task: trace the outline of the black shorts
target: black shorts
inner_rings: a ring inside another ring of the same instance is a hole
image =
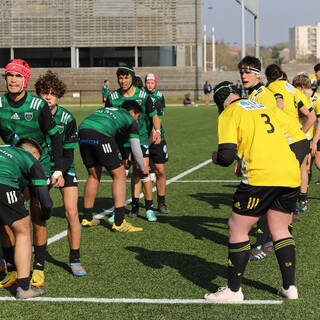
[[[121,147],[120,149],[121,155],[124,160],[128,160],[131,152],[131,148],[129,147]],[[143,158],[148,158],[149,156],[149,146],[145,145],[140,145],[143,154]],[[133,155],[131,153],[131,160],[134,161]]]
[[[25,201],[22,194],[20,190],[6,185],[0,184],[0,225],[10,225],[16,221],[20,220],[25,217],[30,214],[26,208]]]
[[[119,148],[114,138],[106,136],[94,130],[87,129],[83,129],[79,131],[79,138],[80,152],[84,165],[88,168],[92,168],[100,165],[105,167],[108,171],[112,171],[122,166],[122,159]]]
[[[233,197],[233,211],[241,215],[249,216],[260,217],[267,213],[268,209],[273,209],[281,211],[286,213],[290,213],[295,211],[297,199],[298,197],[300,188],[278,187],[273,187],[253,186],[241,183],[238,187]]]
[[[71,172],[68,172],[63,175],[64,179],[65,182],[63,187],[61,188],[70,187],[77,187],[78,185],[78,180],[76,174]]]
[[[299,162],[300,166],[301,166],[302,163],[307,154],[311,153],[310,152],[310,141],[307,140],[307,139],[292,143],[294,144],[290,144],[291,151],[294,153],[295,153],[296,157]]]
[[[317,151],[320,151],[320,138],[317,143]]]
[[[152,163],[161,164],[166,163],[168,160],[168,154],[166,142],[167,141],[163,140],[159,143],[161,144],[153,144],[149,147],[150,155],[150,159],[154,162]]]

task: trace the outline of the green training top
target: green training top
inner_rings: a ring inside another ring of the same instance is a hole
[[[47,179],[44,172],[40,162],[35,159],[31,153],[21,148],[10,146],[0,146],[0,183],[18,189],[24,189],[29,183],[33,186],[47,186]]]
[[[48,108],[46,102],[42,99],[27,92],[23,104],[16,107],[11,106],[8,101],[8,93],[0,97],[0,136],[6,144],[15,145],[20,138],[27,137],[33,138],[42,146],[44,150],[41,156],[40,161],[45,170],[46,174],[50,175],[50,163],[49,148],[51,141],[50,136],[53,136],[58,130]]]
[[[63,149],[72,149],[79,148],[77,128],[76,121],[72,114],[66,109],[58,105],[57,106],[57,110],[53,117],[59,130],[59,134],[62,141]],[[50,147],[51,165],[51,172],[54,173],[54,162],[52,150]],[[66,170],[70,173],[75,173],[75,165],[73,161],[68,170]]]
[[[152,124],[152,117],[158,113],[151,99],[148,94],[144,91],[136,88],[134,95],[130,97],[126,97],[121,94],[121,89],[114,91],[108,98],[106,103],[106,107],[113,107],[120,108],[125,101],[130,100],[136,101],[142,108],[142,112],[139,118],[139,128],[140,144],[148,146],[148,137],[150,129],[149,129]],[[129,141],[124,141],[123,145],[127,147],[130,146]]]
[[[122,140],[126,140],[130,138],[139,138],[139,130],[137,122],[135,120],[127,110],[122,108],[100,108],[86,118],[79,126],[79,130],[84,129],[89,129],[94,130],[102,134],[107,136],[116,138],[120,137],[124,137],[127,139],[120,139]],[[118,138],[116,142],[120,141]]]

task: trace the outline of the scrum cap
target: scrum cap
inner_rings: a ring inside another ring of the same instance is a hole
[[[225,103],[232,93],[237,94],[235,95],[241,96],[238,89],[236,87],[232,82],[228,81],[224,81],[215,86],[214,91],[214,101],[216,104],[218,108],[218,112],[221,113],[225,108]]]
[[[24,90],[27,86],[30,79],[31,71],[30,72],[30,67],[27,62],[21,59],[13,59],[13,60],[9,62],[5,68],[5,75],[9,72],[15,72],[19,74],[24,78],[24,82],[23,86]]]

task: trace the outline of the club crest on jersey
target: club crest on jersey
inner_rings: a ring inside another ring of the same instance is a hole
[[[64,131],[64,126],[60,125],[57,125],[57,126],[59,130],[59,134],[62,134]]]
[[[31,112],[25,112],[24,115],[26,121],[31,121],[33,118],[33,113]]]

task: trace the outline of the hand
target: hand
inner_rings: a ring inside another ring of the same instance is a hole
[[[160,144],[161,140],[161,133],[158,131],[154,130],[152,131],[153,137],[153,143],[156,144]]]
[[[149,170],[150,172],[149,168],[145,168],[142,172],[141,170],[141,178],[146,178],[149,174]]]
[[[56,178],[52,175],[50,179],[52,187],[55,188],[59,188],[64,186],[64,181],[65,183],[63,176],[61,175]]]
[[[218,165],[218,161],[217,156],[218,158],[218,152],[214,151],[212,154],[212,162],[217,165]]]

